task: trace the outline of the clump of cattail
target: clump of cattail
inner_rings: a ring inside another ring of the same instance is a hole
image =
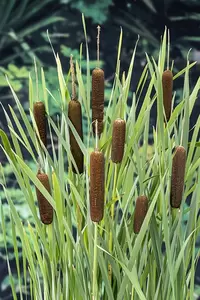
[[[104,72],[103,70],[99,68],[95,68],[92,73],[92,116],[93,132],[95,135],[95,122],[97,119],[98,123],[98,134],[100,137],[100,135],[103,131],[103,127],[104,107]],[[97,46],[97,60],[99,64],[99,42],[100,32],[100,28],[98,25]]]
[[[103,219],[104,211],[104,201],[105,185],[104,180],[105,173],[104,169],[105,167],[105,163],[104,156],[102,152],[98,150],[97,139],[97,135],[98,135],[97,131],[98,127],[97,124],[97,120],[96,123],[96,147],[95,151],[92,152],[90,156],[90,212],[91,220],[94,222],[98,222],[102,220]]]
[[[71,56],[70,65],[71,63],[72,83],[72,98],[69,102],[68,109],[68,116],[70,120],[75,128],[81,139],[82,141],[83,139],[82,118],[82,113],[81,106],[80,102],[76,99],[75,80],[75,73],[72,58]],[[73,157],[76,163],[78,170],[80,174],[83,173],[83,160],[84,162],[83,154],[77,142],[75,137],[70,128],[69,133],[71,152]],[[76,172],[76,168],[72,165],[72,169],[75,174]]]
[[[47,225],[52,223],[53,219],[53,209],[51,205],[45,197],[40,191],[37,187],[36,190],[36,191],[39,208],[41,221],[45,224]],[[46,190],[50,193],[50,186],[49,182],[48,175],[39,171],[37,175],[37,177],[41,183],[42,183]]]
[[[172,99],[173,81],[173,75],[171,70],[168,69],[163,72],[162,79],[163,97],[163,102],[166,118],[167,122],[169,121],[171,114]]]
[[[134,233],[137,234],[138,234],[140,230],[146,215],[148,210],[148,199],[147,197],[143,195],[144,196],[139,196],[136,201],[136,203],[134,215]]]
[[[114,163],[120,163],[122,160],[124,152],[125,139],[126,131],[126,124],[125,120],[119,118],[114,121],[113,126],[112,139],[112,143],[111,158]]]
[[[177,148],[176,146],[175,154],[173,158],[172,167],[171,187],[171,200],[170,198],[171,206],[174,208],[179,208],[181,204],[182,197],[184,186],[185,164],[186,166],[186,151],[184,147],[182,146],[178,146]]]
[[[37,126],[40,138],[45,147],[46,147],[47,143],[46,123],[46,117],[45,106],[43,102],[39,101],[34,103],[34,109],[33,107],[35,121]]]

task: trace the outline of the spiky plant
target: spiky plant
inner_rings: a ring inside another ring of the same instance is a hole
[[[172,115],[165,125],[163,101],[162,76],[166,61],[166,31],[163,36],[158,62],[146,55],[147,63],[141,75],[136,91],[131,91],[130,87],[137,44],[134,49],[126,75],[121,78],[120,59],[122,36],[121,31],[118,48],[116,74],[107,107],[104,112],[104,128],[101,136],[97,134],[99,151],[105,157],[105,173],[104,216],[100,223],[92,222],[90,212],[90,186],[98,194],[98,174],[100,167],[96,171],[92,151],[94,144],[90,106],[91,79],[88,43],[86,38],[87,70],[86,82],[83,81],[80,61],[75,63],[78,85],[78,93],[83,114],[87,119],[87,133],[83,141],[68,117],[66,109],[68,99],[64,96],[69,93],[58,54],[56,58],[61,99],[60,116],[54,121],[46,109],[51,143],[51,153],[44,147],[40,147],[37,134],[33,128],[34,120],[32,107],[30,111],[30,116],[26,115],[20,101],[11,86],[10,87],[23,122],[23,128],[11,106],[9,114],[5,112],[11,136],[12,145],[4,131],[0,130],[2,148],[13,170],[14,175],[27,202],[27,208],[33,216],[33,222],[23,224],[15,207],[16,197],[11,197],[7,186],[3,167],[1,167],[1,182],[10,211],[10,224],[12,231],[17,271],[19,297],[23,300],[27,292],[31,299],[107,299],[111,300],[132,299],[152,300],[161,299],[194,299],[195,291],[194,277],[200,251],[195,252],[195,246],[200,229],[200,219],[198,213],[200,206],[199,196],[200,192],[199,178],[200,174],[200,149],[197,140],[200,127],[199,117],[189,142],[189,122],[200,87],[200,78],[191,91],[189,87],[189,72],[194,63],[186,62],[186,67],[173,77],[174,81],[182,75],[183,85],[182,100],[176,107],[172,107]],[[173,150],[177,145],[182,145],[187,153],[184,181],[184,190],[180,209],[172,209],[170,203]],[[123,112],[122,120],[126,120],[126,146],[121,164],[113,164],[111,159],[112,125],[118,116],[119,109]],[[45,226],[40,220],[36,199],[35,186],[51,205],[54,211],[53,223]],[[70,166],[76,164],[70,148],[69,136],[70,129],[84,156],[85,165],[83,174],[74,174]],[[135,205],[136,199],[141,195],[148,197],[148,210],[143,219],[139,232],[135,234],[133,228]],[[41,168],[49,178],[51,193],[42,185],[35,172],[23,158],[22,148],[30,154],[35,164],[40,163]],[[153,103],[157,103],[157,124],[153,131],[153,151],[151,158],[147,156],[149,133],[152,129],[149,121]],[[5,245],[7,245],[6,234],[9,227],[5,225],[4,208],[2,204],[1,209],[1,223]],[[9,256],[7,252],[10,283],[14,299],[18,298],[13,281],[14,275],[10,267]],[[131,106],[127,106],[127,99],[130,94],[133,100]],[[22,261],[19,255],[18,240],[22,246]],[[136,115],[138,101],[142,102],[140,110]],[[53,99],[50,93],[46,106]],[[86,29],[83,17],[84,32],[86,36]],[[30,97],[30,108],[34,100]],[[55,135],[59,145],[55,145]]]

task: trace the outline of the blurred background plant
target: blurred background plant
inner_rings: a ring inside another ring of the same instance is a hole
[[[33,56],[37,56],[39,60],[39,54],[49,51],[49,47],[46,45],[41,37],[41,31],[45,28],[53,28],[54,24],[60,21],[64,20],[59,14],[60,7],[54,0],[48,0],[40,1],[36,0],[32,1],[28,0],[9,0],[11,1],[1,0],[0,19],[0,64],[1,68],[0,81],[0,87],[5,87],[7,84],[3,75],[6,74],[12,82],[16,91],[21,90],[24,79],[28,77],[28,72],[25,66],[32,64]],[[26,65],[22,68],[18,69],[16,65]]]
[[[190,59],[198,62],[191,72],[190,84],[193,85],[199,75],[200,66],[200,39],[199,35],[200,21],[200,2],[196,0],[189,1],[185,0],[105,0],[99,1],[85,0],[42,0],[2,0],[0,6],[0,100],[5,106],[11,104],[15,110],[15,105],[10,93],[5,76],[6,75],[17,93],[24,107],[28,109],[28,95],[29,71],[35,84],[33,61],[33,57],[36,57],[37,64],[45,69],[46,86],[57,99],[59,93],[57,72],[54,58],[47,37],[47,28],[55,51],[59,53],[66,77],[69,69],[69,56],[73,53],[74,59],[78,59],[80,54],[80,44],[84,42],[84,35],[81,22],[81,13],[84,13],[87,23],[87,30],[90,53],[91,67],[95,66],[96,54],[96,25],[101,24],[102,30],[101,53],[101,63],[104,67],[106,78],[106,99],[110,92],[110,83],[115,73],[115,62],[113,56],[116,52],[120,26],[123,26],[123,41],[121,57],[121,69],[127,71],[129,64],[129,58],[139,33],[140,40],[136,57],[133,79],[131,83],[131,90],[135,89],[146,61],[144,59],[146,52],[157,58],[161,35],[165,26],[170,29],[171,41],[171,58],[176,61],[177,70],[185,67],[185,60],[189,49],[192,48]],[[3,250],[3,239],[0,227],[0,299],[6,299],[9,293],[6,261]],[[27,218],[25,201],[12,178],[11,171],[8,164],[5,165],[5,156],[0,151],[0,160],[6,169],[6,173],[10,179],[9,186],[19,200],[17,204],[21,212],[22,219]],[[196,100],[197,109],[193,111],[191,123],[195,124],[198,114],[199,104]],[[58,110],[58,106],[55,102],[51,102],[50,112],[53,116]],[[6,131],[3,110],[0,110],[0,126]],[[181,94],[181,83],[178,78],[176,83],[177,89],[176,101],[180,101],[177,94]],[[82,58],[82,67],[85,74],[86,57]],[[11,236],[7,238],[10,242],[10,256],[13,248]],[[200,278],[198,274],[196,283],[200,283]],[[155,122],[153,114],[151,122]],[[9,220],[9,210],[6,216]],[[41,90],[38,94],[43,97]],[[4,194],[0,193],[1,199]]]

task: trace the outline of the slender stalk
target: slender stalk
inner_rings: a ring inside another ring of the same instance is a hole
[[[95,120],[95,150],[98,150],[98,141],[99,143],[98,138],[98,120]]]
[[[173,224],[176,219],[178,212],[177,208],[171,208],[172,216],[172,220]]]
[[[113,189],[112,198],[112,202],[115,198],[115,194],[117,179],[117,164],[115,164],[114,177]],[[109,251],[112,255],[113,245],[113,237],[112,230],[110,230],[109,241]],[[111,207],[111,220],[114,221],[114,213],[115,203],[116,202],[112,203]],[[111,283],[112,277],[112,268],[110,264],[108,266],[108,276]]]
[[[97,222],[94,222],[94,249],[93,254],[94,252],[93,261],[93,278],[92,283],[93,281],[92,290],[92,298],[93,300],[97,300],[98,289],[97,284],[97,249],[97,241],[98,231]],[[96,120],[95,123],[95,150],[97,151],[99,147],[98,146],[98,120]]]
[[[132,286],[131,299],[132,300],[134,300],[134,288]]]
[[[167,70],[169,70],[169,66],[170,52],[170,33],[168,28],[168,42],[167,46],[168,44],[167,51]]]
[[[73,56],[71,54],[70,59],[70,66],[72,81],[72,100],[75,100],[76,98],[76,92],[75,77],[75,73],[73,60]]]
[[[36,81],[36,91],[37,101],[39,101],[39,83],[38,76],[37,65],[35,55],[34,58],[34,65],[35,69]]]
[[[98,69],[100,66],[100,49],[99,51],[100,45],[100,32],[101,28],[98,24],[97,29],[97,65]]]
[[[98,291],[97,280],[97,251],[98,253],[97,245],[98,229],[97,225],[98,226],[96,222],[94,222],[94,249],[93,266],[93,276],[92,283],[93,281],[92,290],[92,298],[93,300],[97,300]]]

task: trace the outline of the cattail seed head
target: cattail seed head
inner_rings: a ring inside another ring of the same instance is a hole
[[[95,135],[95,122],[97,119],[98,123],[98,133],[99,137],[100,135],[103,131],[103,127],[104,107],[104,71],[102,70],[103,69],[97,68],[93,70],[92,75],[92,116],[93,132]]]
[[[171,112],[172,99],[173,83],[173,75],[171,70],[165,70],[163,73],[162,78],[163,96],[163,102],[166,118],[167,122],[170,118]]]
[[[135,211],[134,214],[134,233],[137,234],[138,234],[140,230],[146,215],[148,210],[148,198],[145,196],[139,196],[136,201]]]
[[[41,192],[40,192],[38,188],[36,188],[36,193],[39,207],[40,217],[42,222],[47,225],[52,223],[53,219],[53,209],[51,205]],[[50,193],[50,186],[48,176],[47,174],[38,172],[37,177],[41,183],[42,183],[46,190]]]
[[[111,158],[114,163],[120,163],[122,160],[124,152],[125,139],[126,131],[126,123],[125,121],[121,119],[118,119],[114,121],[113,126],[112,139],[112,143]]]
[[[104,166],[105,162],[104,161],[104,157],[103,153],[97,150],[96,150],[91,153],[90,158],[90,212],[91,220],[94,222],[98,222],[102,220],[103,219],[104,209],[104,188],[105,190],[104,183]]]
[[[35,103],[34,104],[34,109],[33,107],[34,112],[34,116],[35,120],[38,130],[40,138],[46,148],[47,142],[46,125],[46,124],[45,106],[43,102],[39,101]]]
[[[171,206],[174,208],[179,208],[181,204],[182,197],[184,186],[185,164],[186,166],[186,151],[184,147],[182,146],[178,146],[177,148],[176,146],[175,154],[173,158],[172,167],[171,187],[171,200],[170,198]]]
[[[82,116],[81,105],[79,101],[75,100],[71,100],[69,103],[68,108],[68,116],[70,120],[74,126],[81,139],[82,141],[83,139],[82,120]],[[81,150],[70,128],[69,132],[70,140],[71,152],[73,156],[77,166],[78,170],[80,174],[83,173],[83,160],[84,160],[82,151]],[[73,172],[76,173],[76,169],[72,165]]]

